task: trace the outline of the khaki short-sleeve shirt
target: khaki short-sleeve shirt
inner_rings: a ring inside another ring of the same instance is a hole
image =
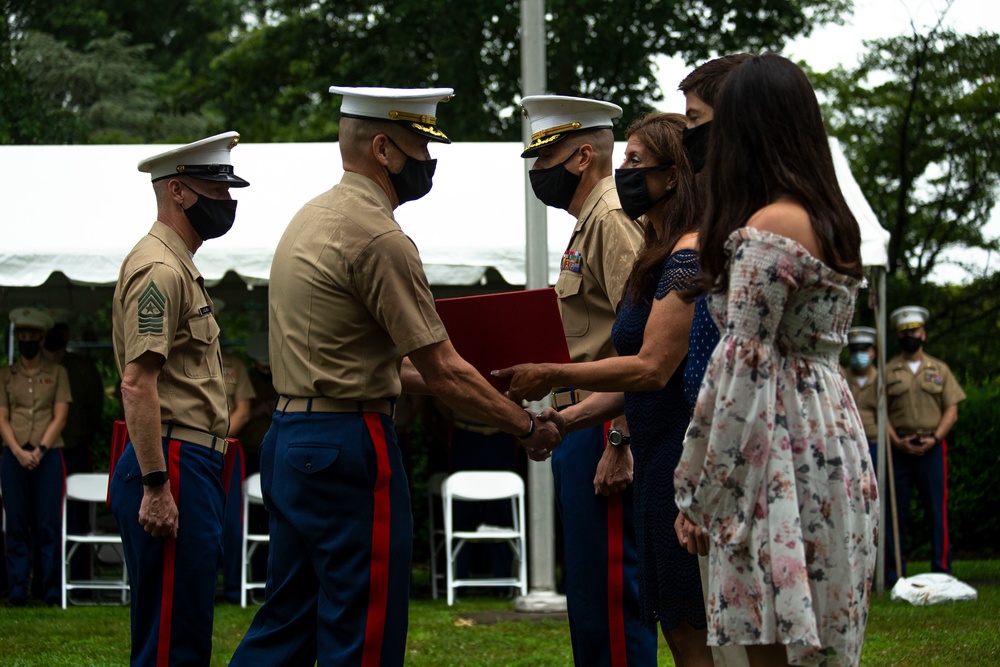
[[[900,355],[888,363],[886,369],[886,386],[888,419],[895,430],[914,431],[936,430],[946,408],[958,404],[966,398],[964,391],[954,378],[948,366],[939,360],[924,353],[922,361],[915,374]]]
[[[237,355],[223,352],[222,357],[222,365],[228,406],[231,413],[238,401],[251,401],[256,397],[256,393],[252,385],[245,365]]]
[[[29,375],[25,372],[20,358],[11,365],[0,370],[0,406],[9,409],[9,420],[17,442],[22,446],[29,444],[38,446],[43,444],[50,448],[63,447],[62,435],[53,442],[42,443],[42,436],[54,417],[54,404],[59,403],[70,403],[72,399],[67,371],[63,366],[42,360],[35,375]]]
[[[162,422],[180,425],[225,437],[230,426],[219,342],[219,328],[213,314],[213,305],[204,286],[204,281],[184,243],[178,234],[161,222],[156,222],[150,231],[125,258],[121,268],[112,306],[114,352],[119,373],[123,374],[126,365],[147,352],[154,352],[165,360],[157,382]]]
[[[857,377],[850,368],[841,369],[847,381],[853,396],[863,423],[865,434],[869,441],[875,442],[878,436],[877,419],[878,400],[877,379],[877,370],[874,365],[869,365],[864,375],[866,379],[864,385],[859,384]]]
[[[393,216],[388,196],[373,180],[347,171],[338,185],[307,203],[291,220],[276,249],[269,282],[269,348],[274,385],[279,394],[300,397],[324,396],[348,400],[366,400],[397,397],[401,389],[399,370],[402,357],[419,348],[447,340],[447,333],[435,310],[434,301],[416,246],[402,231]]]
[[[609,176],[599,182],[586,199],[561,263],[559,276],[555,287],[572,362],[590,361],[616,356],[611,337],[611,331],[629,274],[643,241],[643,229],[639,223],[631,219],[622,211],[613,176]]]

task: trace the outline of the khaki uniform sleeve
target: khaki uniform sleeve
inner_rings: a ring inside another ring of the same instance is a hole
[[[166,359],[173,343],[179,319],[185,311],[184,292],[181,276],[173,269],[161,263],[155,263],[144,266],[126,278],[122,290],[122,304],[125,351],[124,364],[134,361],[147,351],[155,352]]]
[[[963,389],[954,377],[949,367],[945,366],[943,372],[942,407],[947,408],[958,404],[966,399],[966,395]]]
[[[432,294],[416,247],[408,237],[401,233],[382,234],[368,245],[356,265],[355,279],[360,297],[379,325],[389,334],[401,357],[417,349],[448,339],[447,332],[436,311]]]
[[[606,293],[615,312],[620,305],[626,283],[637,255],[643,243],[641,227],[619,209],[613,209],[600,219],[599,224],[601,243],[602,260],[599,268],[594,267],[595,273],[603,271],[601,278],[604,284]]]
[[[56,385],[54,403],[68,403],[73,402],[67,369],[61,365],[56,365]]]

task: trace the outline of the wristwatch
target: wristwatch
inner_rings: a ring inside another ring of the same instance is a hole
[[[169,478],[167,471],[163,470],[155,470],[143,475],[141,479],[144,486],[153,487],[157,487],[161,486],[167,482]]]
[[[630,445],[630,436],[621,430],[616,428],[613,428],[608,430],[607,438],[609,443],[613,446],[617,447],[623,445]]]

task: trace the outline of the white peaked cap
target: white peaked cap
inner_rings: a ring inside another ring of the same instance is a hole
[[[451,143],[450,139],[437,127],[437,103],[449,101],[454,94],[453,88],[413,88],[355,87],[331,86],[328,91],[342,96],[341,111],[342,116],[390,121],[398,123],[410,130],[431,140],[443,143]]]
[[[613,120],[621,116],[623,112],[621,107],[613,103],[592,99],[555,95],[537,95],[523,98],[521,102],[522,113],[529,121],[533,139],[520,156],[524,158],[534,157],[538,150],[544,146],[558,142],[573,132],[596,128],[613,128]]]
[[[234,174],[231,159],[231,152],[238,142],[241,135],[233,130],[196,141],[188,144],[145,159],[138,164],[138,171],[151,174],[152,181],[179,175],[187,175],[203,180],[226,183],[233,187],[248,187],[248,182]]]

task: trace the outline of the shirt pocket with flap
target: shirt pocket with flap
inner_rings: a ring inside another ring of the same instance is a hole
[[[211,313],[203,316],[191,318],[186,323],[189,334],[189,340],[183,355],[184,363],[184,371],[187,376],[194,379],[219,376],[221,369],[221,362],[216,344],[220,331],[217,323]]]
[[[582,288],[583,276],[579,273],[568,271],[561,271],[555,287],[556,296],[560,299],[560,309],[566,336],[573,337],[585,336],[589,329],[589,314]]]

